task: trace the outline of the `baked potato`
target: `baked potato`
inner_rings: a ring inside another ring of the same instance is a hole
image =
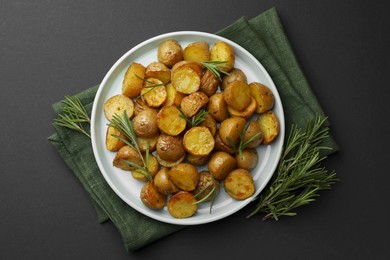
[[[146,67],[145,72],[145,77],[148,78],[156,78],[158,79],[165,85],[170,82],[171,75],[171,71],[170,70],[164,63],[160,62],[152,62]]]
[[[229,116],[226,103],[225,102],[222,93],[217,93],[209,97],[209,102],[207,106],[207,111],[209,111],[209,113],[217,122],[221,122],[228,118]]]
[[[172,78],[174,74],[182,69],[186,68],[190,68],[197,73],[198,76],[201,77],[203,72],[203,69],[201,64],[197,62],[184,60],[177,63],[172,67],[171,72],[171,76]]]
[[[254,121],[250,121],[246,131],[243,137],[243,143],[245,143],[255,136],[258,135],[258,136],[247,145],[246,148],[255,148],[261,144],[263,140],[263,135],[260,127],[258,123]]]
[[[179,191],[179,190],[173,183],[170,179],[169,175],[169,171],[170,169],[166,167],[164,167],[158,171],[154,178],[154,182],[153,182],[158,192],[159,192],[164,195],[168,195],[173,194]]]
[[[179,68],[174,72],[176,73],[172,73],[171,80],[172,85],[174,86],[176,90],[184,94],[190,94],[199,90],[200,86],[200,81],[201,79],[197,71],[189,67],[181,67],[183,68]]]
[[[237,200],[243,200],[253,195],[255,191],[255,187],[253,179],[249,171],[248,171],[244,169],[236,169],[229,173],[223,183],[224,185],[225,190],[228,195]]]
[[[165,87],[162,82],[158,79],[154,78],[150,78],[146,79],[145,83],[141,91],[141,97],[147,106],[154,108],[157,108],[161,106],[166,100],[167,96],[167,92]]]
[[[185,114],[187,118],[191,118],[193,116],[203,107],[208,103],[209,99],[207,95],[202,92],[198,91],[197,91],[183,98],[180,106],[183,113]]]
[[[154,209],[163,209],[166,204],[166,196],[158,192],[158,191],[152,182],[148,182],[141,188],[140,198],[144,205],[145,205],[149,208]]]
[[[206,171],[202,171],[201,173],[200,171],[200,178],[198,183],[197,186],[193,192],[194,196],[199,200],[206,199],[203,201],[209,201],[216,197],[220,191],[220,187],[219,182],[215,180],[210,172]]]
[[[207,163],[209,159],[209,155],[201,156],[203,155],[195,155],[188,153],[187,152],[186,157],[187,162],[193,165],[201,166],[206,164]]]
[[[145,75],[145,67],[142,65],[138,63],[132,62],[128,68],[125,74],[122,84],[122,91],[123,95],[127,96],[130,98],[136,98],[140,93],[141,92],[144,81]]]
[[[129,161],[133,163],[142,167],[143,167],[143,161],[138,152],[129,146],[125,146],[121,147],[116,154],[113,161],[113,166],[114,166],[123,170],[128,171],[134,170],[138,168],[135,167],[130,165],[131,164],[126,163],[126,161]]]
[[[275,101],[274,95],[270,89],[264,85],[258,82],[253,82],[249,84],[251,91],[252,96],[255,98],[257,104],[256,111],[258,113],[263,113],[268,111],[272,109],[274,105]]]
[[[217,90],[219,85],[219,81],[210,70],[206,70],[202,77],[201,76],[200,86],[199,90],[204,93],[209,97],[216,93]]]
[[[141,112],[135,117],[134,116],[133,122],[134,130],[137,136],[142,137],[152,137],[156,136],[159,132],[159,128],[157,124],[157,114],[155,111],[151,110],[145,110]]]
[[[124,95],[120,94],[119,94],[109,98],[109,99],[105,101],[104,106],[104,113],[106,117],[110,122],[115,114],[116,114],[121,117],[124,111],[126,111],[128,117],[132,119],[134,112],[134,104],[132,100],[128,97]]]
[[[223,41],[217,41],[212,47],[210,51],[210,60],[213,61],[220,61],[225,62],[221,68],[226,71],[230,71],[234,67],[235,61],[235,56],[233,47],[229,44]]]
[[[247,78],[245,74],[242,70],[237,68],[233,68],[229,73],[228,75],[224,75],[222,79],[221,85],[221,89],[224,90],[227,85],[234,81],[241,81],[247,83]]]
[[[180,218],[178,219],[187,218],[192,216],[197,212],[198,206],[199,205],[195,203],[198,201],[194,198],[192,193],[185,191],[181,191],[169,197],[167,209],[171,216],[175,218]]]
[[[236,159],[231,155],[225,152],[219,151],[215,153],[214,153],[208,163],[208,169],[211,174],[212,174],[213,178],[217,180],[218,181],[224,180],[229,173],[235,169],[236,169],[237,165]]]
[[[199,180],[199,173],[196,167],[190,164],[186,163],[181,163],[172,167],[169,172],[169,176],[172,182],[180,189],[186,191],[191,191],[195,189],[197,184]]]
[[[111,126],[108,126],[106,134],[106,149],[113,152],[117,151],[126,144],[121,140],[114,136],[118,136],[126,140],[128,139],[118,130]]]
[[[163,106],[157,115],[157,124],[160,130],[165,133],[174,136],[178,135],[182,132],[183,132],[186,127],[187,123],[185,119],[181,117],[181,112],[174,106]]]
[[[157,141],[159,137],[159,134],[156,135],[151,137],[138,137],[137,140],[138,146],[141,152],[144,153],[148,150],[150,152],[152,152],[156,150]]]
[[[184,60],[190,61],[201,62],[209,61],[210,57],[209,48],[209,42],[199,41],[197,42],[193,42],[189,44],[184,48],[183,52],[183,56]]]
[[[156,148],[156,152],[159,158],[165,161],[170,162],[174,162],[182,158],[186,153],[183,146],[183,140],[181,136],[172,136],[165,134],[161,134],[158,139],[157,142]]]
[[[215,136],[217,131],[217,123],[213,117],[209,114],[207,114],[204,119],[199,125],[200,126],[204,126],[208,128],[212,136]]]
[[[183,142],[184,148],[187,152],[194,155],[203,156],[207,156],[214,148],[214,138],[213,136],[207,127],[203,126],[195,126],[188,130],[185,134],[183,138]]]
[[[223,93],[223,97],[227,105],[238,111],[245,109],[251,102],[251,91],[249,87],[245,82],[241,81],[233,81],[225,87],[224,91],[221,93]]]
[[[240,117],[230,117],[220,123],[219,134],[219,135],[223,143],[227,145],[227,146],[234,147],[236,146],[240,139],[240,133],[242,133],[244,129],[246,124],[246,120],[244,118]]]
[[[235,157],[237,162],[237,168],[241,168],[250,171],[255,168],[258,162],[258,154],[256,150],[257,149],[245,149],[241,152],[243,153],[237,153]]]
[[[158,49],[157,58],[158,56],[158,61],[161,62],[170,68],[175,64],[180,61],[183,60],[183,51],[181,46],[177,41],[173,39],[168,39],[170,40],[166,40],[159,45]]]
[[[242,110],[237,110],[229,106],[227,106],[227,108],[229,115],[233,116],[237,116],[242,117],[248,120],[253,115],[256,110],[257,106],[256,100],[252,97],[251,98],[251,102],[247,107]]]
[[[215,136],[215,151],[221,151],[225,152],[229,154],[234,154],[235,152],[234,148],[225,144],[221,139],[219,133],[217,132]]]
[[[263,135],[263,139],[262,144],[266,145],[274,141],[278,135],[279,133],[280,128],[279,124],[279,120],[276,114],[272,111],[269,111],[262,114],[260,114],[256,121],[259,125],[260,127],[260,131],[261,131]]]
[[[176,91],[176,90],[171,83],[169,83],[164,87],[166,88],[167,96],[166,100],[165,101],[164,106],[176,106],[176,107],[180,106],[182,100],[186,95],[180,92]]]
[[[153,155],[149,154],[149,158],[147,164],[148,162],[147,168],[150,174],[150,177],[154,178],[159,169],[159,164],[157,160]],[[147,176],[148,174],[145,170],[137,169],[133,170],[132,169],[131,173],[134,179],[141,181],[147,181],[149,180]],[[144,159],[146,163],[146,159],[144,155]]]

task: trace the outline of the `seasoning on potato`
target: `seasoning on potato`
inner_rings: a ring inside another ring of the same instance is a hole
[[[242,169],[236,169],[229,173],[225,180],[224,181],[224,187],[227,194],[233,198],[237,200],[243,200],[253,195],[255,191],[255,187],[253,179],[251,175],[248,170]]]
[[[200,177],[198,171],[196,167],[190,164],[185,163],[181,163],[179,164],[174,166],[170,169],[169,174],[170,178],[175,185],[180,189],[186,191],[191,191],[195,189]]]
[[[168,212],[175,218],[187,218],[192,216],[196,213],[198,208],[198,204],[196,204],[197,200],[194,197],[192,193],[184,191],[180,191],[169,198],[168,203]]]
[[[208,128],[204,126],[197,126],[192,128],[186,132],[183,138],[183,144],[186,151],[194,155],[203,156],[207,156],[214,148],[214,138]]]

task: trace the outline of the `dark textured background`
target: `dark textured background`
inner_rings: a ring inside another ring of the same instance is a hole
[[[0,259],[150,259],[174,259],[178,256],[188,259],[232,259],[247,255],[265,259],[390,259],[390,208],[388,204],[390,196],[389,148],[389,66],[389,34],[390,16],[385,1],[159,1],[130,1],[122,0],[98,1],[0,0],[0,116],[1,120],[0,229]],[[51,124],[54,116],[50,105],[69,94],[74,94],[100,82],[113,63],[133,46],[151,37],[167,32],[185,30],[216,32],[242,16],[253,17],[275,5],[303,70],[332,124],[332,131],[342,150],[327,161],[327,168],[336,170],[341,181],[330,191],[323,192],[316,202],[299,210],[297,217],[264,222],[259,218],[244,219],[252,209],[253,204],[234,215],[215,223],[191,227],[156,242],[134,253],[126,253],[116,228],[110,223],[98,224],[93,208],[81,186],[46,139],[53,131]]]

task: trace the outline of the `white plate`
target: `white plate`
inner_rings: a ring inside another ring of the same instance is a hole
[[[164,222],[183,225],[192,225],[206,223],[218,220],[228,216],[241,209],[263,190],[275,170],[281,154],[284,137],[284,116],[281,101],[277,90],[272,80],[262,65],[247,51],[230,40],[211,34],[200,32],[184,31],[165,34],[147,40],[133,48],[121,57],[112,67],[104,78],[97,92],[92,111],[91,137],[94,154],[98,165],[105,179],[119,197],[136,210],[154,219]],[[269,145],[258,147],[259,161],[257,166],[252,172],[256,189],[254,196],[242,201],[237,201],[229,197],[222,189],[213,206],[211,214],[209,212],[209,203],[200,205],[197,213],[192,217],[185,219],[176,219],[171,216],[165,206],[164,210],[152,210],[143,205],[140,199],[140,191],[144,183],[134,180],[130,173],[111,166],[115,154],[106,150],[105,145],[106,128],[108,123],[103,111],[103,104],[108,98],[120,93],[124,75],[131,62],[138,62],[145,66],[152,62],[157,60],[157,49],[160,43],[169,38],[176,39],[183,48],[192,41],[207,41],[211,46],[217,41],[222,40],[233,46],[236,58],[235,67],[242,69],[245,73],[249,82],[257,81],[263,83],[271,89],[275,97],[275,105],[273,109],[280,121],[280,134],[276,141]]]

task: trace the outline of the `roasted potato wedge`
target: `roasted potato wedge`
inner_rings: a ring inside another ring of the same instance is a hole
[[[214,148],[214,138],[208,128],[204,126],[195,126],[188,130],[185,134],[183,138],[183,144],[186,151],[191,154],[201,156],[207,156]]]
[[[148,166],[148,170],[152,178],[156,175],[159,169],[159,164],[157,160],[153,155],[149,155]],[[140,181],[148,181],[147,174],[148,174],[146,171],[138,169],[134,169],[136,170],[132,170],[131,173],[134,179],[136,179]],[[144,155],[144,159],[146,163],[146,159]]]
[[[165,167],[159,170],[154,178],[154,184],[156,188],[161,194],[168,195],[178,192],[179,190],[173,183],[170,179],[169,174],[169,170],[171,170],[167,167]]]
[[[228,113],[232,116],[237,116],[242,117],[248,120],[254,113],[256,111],[257,105],[256,101],[252,96],[251,99],[251,103],[245,108],[244,109],[239,111],[229,106],[227,106]]]
[[[179,218],[179,219],[191,217],[192,216],[197,212],[198,206],[196,203],[197,200],[194,198],[192,193],[184,191],[180,191],[169,198],[168,203],[168,212],[175,218]]]
[[[154,209],[163,209],[166,204],[166,196],[158,192],[156,188],[153,183],[147,181],[141,190],[140,197],[143,204],[149,208]]]
[[[156,135],[151,137],[138,137],[137,140],[138,146],[141,152],[144,153],[146,152],[147,149],[147,147],[149,152],[152,152],[156,150],[157,143],[158,137],[159,139],[159,134]]]
[[[182,100],[186,95],[180,92],[176,91],[176,90],[171,83],[170,83],[165,86],[167,94],[167,97],[165,101],[164,106],[176,106],[176,107],[180,106]]]
[[[170,70],[164,63],[160,62],[152,62],[146,67],[145,72],[145,77],[148,78],[156,78],[158,79],[165,85],[170,82],[171,72]]]
[[[246,123],[245,119],[241,117],[230,117],[220,123],[219,133],[220,139],[221,137],[222,142],[228,146],[233,147],[239,142],[240,135],[243,131],[245,127]]]
[[[241,168],[250,171],[255,168],[258,162],[258,154],[256,150],[254,149],[244,149],[241,154],[239,153],[235,156],[237,163],[237,168]]]
[[[116,155],[113,161],[113,166],[114,166],[121,169],[126,171],[130,171],[136,169],[134,166],[132,166],[125,162],[125,161],[129,161],[140,166],[143,166],[143,162],[141,157],[140,156],[137,151],[126,145],[126,146],[121,147],[116,154]]]
[[[180,189],[186,191],[191,191],[195,189],[197,184],[199,180],[199,173],[196,167],[190,164],[185,163],[181,163],[174,166],[170,169],[169,174],[171,181]]]
[[[209,98],[209,102],[207,106],[207,111],[208,109],[209,113],[217,122],[221,122],[228,118],[229,116],[226,103],[225,102],[222,93],[216,93]]]
[[[217,180],[218,181],[224,180],[229,173],[235,169],[236,169],[237,165],[236,159],[231,155],[225,152],[219,151],[215,153],[214,153],[208,163],[208,169],[211,174],[212,174],[213,178]]]
[[[223,97],[227,105],[238,111],[245,109],[251,102],[251,91],[249,87],[245,82],[239,81],[234,81],[227,85],[222,93],[223,93]]]
[[[189,118],[193,116],[203,107],[208,103],[209,99],[207,95],[202,92],[198,91],[191,94],[183,98],[181,102],[181,109],[185,115]]]
[[[151,110],[145,110],[141,112],[133,119],[134,130],[138,137],[151,137],[155,136],[159,133],[159,129],[157,123],[157,114],[155,111]]]
[[[177,107],[173,106],[165,106],[158,112],[157,117],[157,124],[160,130],[165,133],[169,135],[175,136],[180,134],[186,127],[187,123],[185,119],[181,117],[181,114]]]
[[[171,72],[171,76],[172,78],[174,74],[182,69],[186,68],[190,68],[197,73],[198,76],[201,77],[203,72],[203,69],[201,64],[197,62],[191,61],[187,61],[183,60],[175,64],[172,68]]]
[[[200,88],[199,90],[204,93],[209,97],[215,94],[217,90],[219,85],[219,81],[213,74],[210,70],[206,70],[202,77],[201,76]]]
[[[193,192],[193,193],[199,201],[205,198],[204,202],[205,201],[209,201],[216,197],[220,191],[220,187],[219,182],[214,179],[211,173],[207,171],[204,171],[200,173],[200,178],[196,188]]]
[[[212,47],[210,51],[210,60],[213,61],[221,61],[225,62],[223,65],[222,69],[228,72],[229,71],[234,67],[235,61],[235,56],[233,47],[227,43],[223,41],[217,41]]]
[[[223,76],[221,85],[221,89],[224,90],[228,84],[229,85],[231,82],[236,81],[241,81],[247,83],[247,78],[245,74],[242,70],[237,68],[233,68],[229,73],[228,75]]]
[[[123,95],[127,96],[130,98],[136,98],[140,93],[141,92],[144,81],[143,80],[145,77],[145,67],[142,65],[138,63],[132,62],[127,70],[122,83],[122,91]]]
[[[156,148],[156,152],[160,159],[170,162],[174,162],[180,159],[184,156],[185,156],[185,151],[183,145],[183,140],[181,136],[172,136],[165,134],[161,134],[158,139],[157,142]]]
[[[263,136],[263,140],[262,144],[268,144],[275,140],[279,133],[280,128],[279,124],[279,120],[276,114],[272,111],[269,111],[264,113],[259,115],[259,116],[256,120],[260,127],[260,131],[262,132]]]
[[[255,98],[257,104],[256,111],[258,113],[263,113],[268,111],[272,109],[274,105],[275,101],[274,95],[270,89],[264,85],[258,82],[253,82],[249,84],[251,91],[252,96]]]
[[[132,100],[128,97],[124,95],[120,94],[119,94],[109,98],[109,99],[105,101],[104,106],[104,113],[106,117],[109,121],[111,121],[114,115],[115,114],[116,114],[121,117],[125,110],[129,118],[133,118],[132,117],[134,113],[134,104]]]
[[[165,87],[162,82],[158,79],[154,78],[148,78],[146,80],[142,90],[141,91],[141,97],[142,99],[149,107],[156,108],[160,107],[166,100],[167,96],[167,92]]]
[[[250,121],[247,129],[244,135],[243,142],[244,143],[248,142],[251,139],[256,135],[258,134],[258,136],[247,145],[246,148],[255,148],[262,143],[263,139],[263,135],[260,127],[258,123],[254,121]]]
[[[189,67],[183,67],[176,70],[175,73],[172,73],[171,83],[175,88],[178,91],[184,94],[190,94],[195,92],[199,90],[200,86],[200,77],[196,71]]]
[[[209,61],[210,57],[209,48],[209,43],[202,41],[198,41],[200,42],[193,42],[188,45],[184,48],[183,55],[184,60],[190,61],[201,62]]]
[[[226,193],[236,200],[243,200],[253,195],[255,191],[255,187],[254,182],[252,176],[249,171],[248,171],[244,169],[236,169],[228,174],[228,175],[224,181],[224,186]]]
[[[110,125],[107,129],[106,136],[106,149],[113,152],[118,150],[126,144],[121,140],[114,136],[119,136],[124,139],[127,140],[127,138],[118,130],[111,126]]]
[[[158,61],[164,63],[167,67],[171,68],[173,65],[182,60],[183,60],[183,50],[181,46],[177,41],[173,39],[169,39],[161,43],[158,48],[158,54],[157,52]]]
[[[211,115],[207,114],[204,119],[199,125],[199,126],[203,126],[207,127],[212,135],[213,136],[215,136],[217,131],[217,123],[213,117]]]

